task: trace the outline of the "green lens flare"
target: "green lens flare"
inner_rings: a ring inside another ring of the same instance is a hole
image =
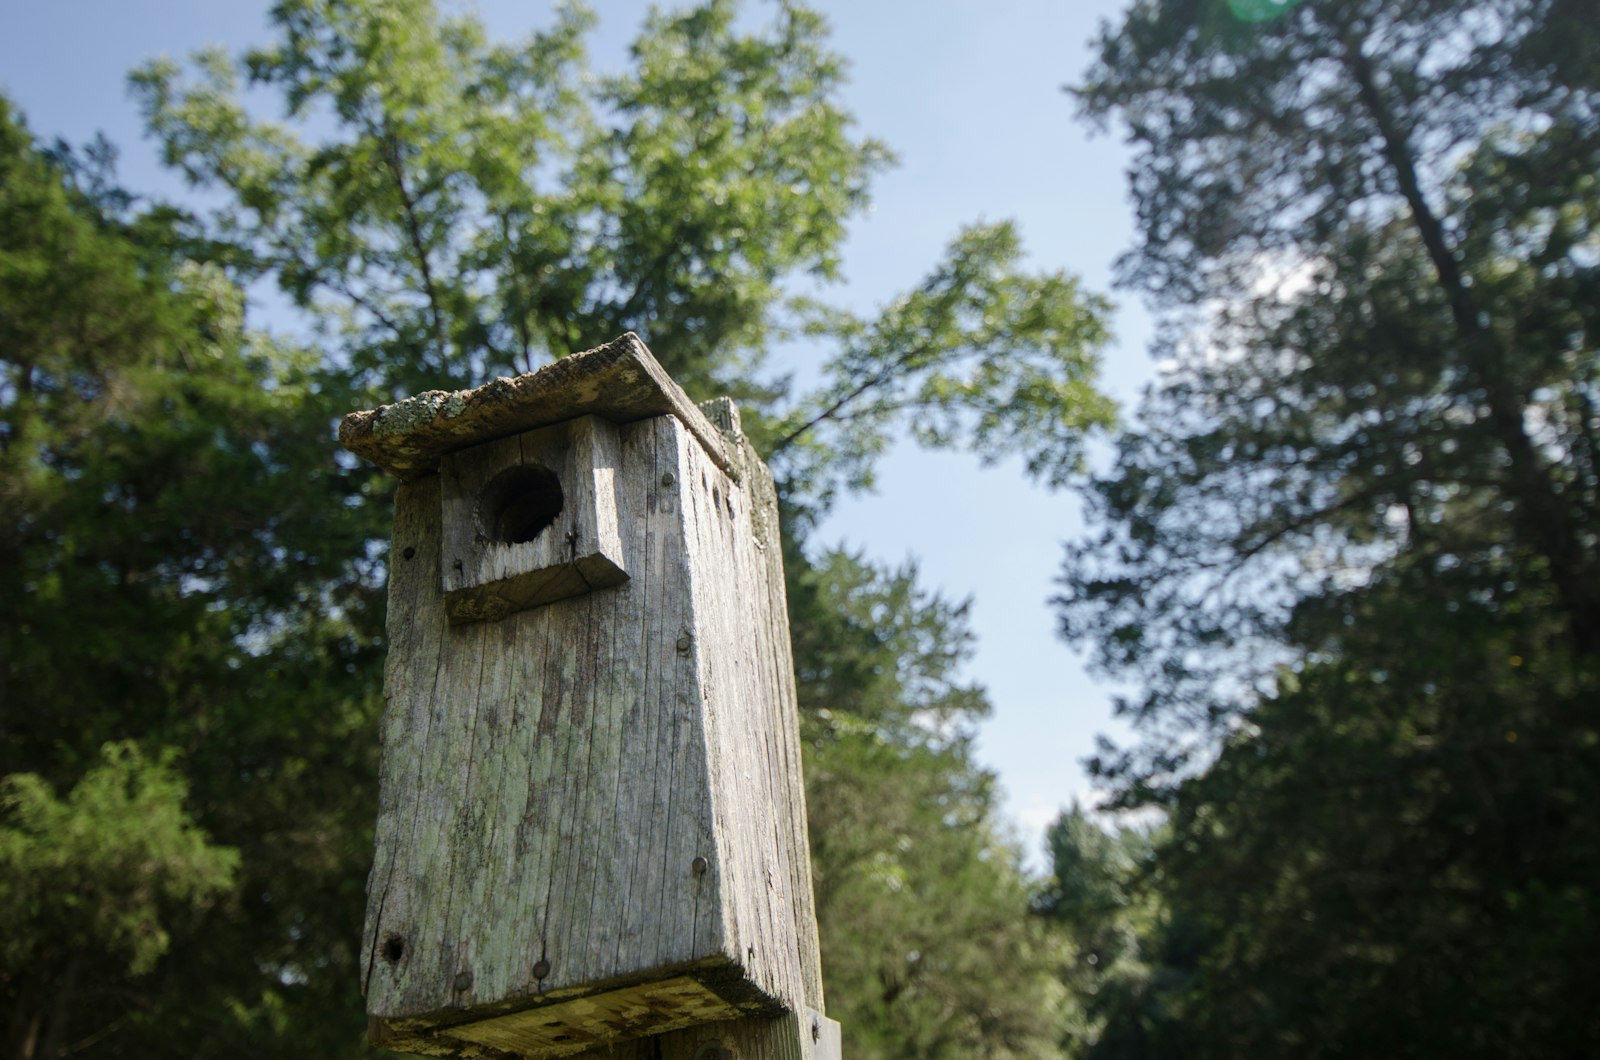
[[[1228,0],[1228,6],[1234,16],[1242,21],[1251,23],[1266,21],[1286,13],[1298,4],[1299,0]]]

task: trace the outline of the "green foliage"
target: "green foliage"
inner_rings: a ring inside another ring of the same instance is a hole
[[[1195,1055],[1560,1056],[1600,1040],[1600,1021],[1583,999],[1597,966],[1583,942],[1600,924],[1594,881],[1600,865],[1600,818],[1592,809],[1600,792],[1600,733],[1593,716],[1595,674],[1574,670],[1547,600],[1512,615],[1471,603],[1471,588],[1450,576],[1406,571],[1329,609],[1355,617],[1340,655],[1284,677],[1205,774],[1183,790],[1173,812],[1174,843],[1164,853],[1165,884],[1206,938],[1183,1006],[1188,1026],[1205,1045]],[[1266,969],[1296,969],[1266,984]]]
[[[351,393],[306,356],[244,331],[241,292],[216,269],[173,256],[181,238],[156,216],[120,221],[38,151],[6,107],[0,127],[0,483],[0,700],[8,705],[0,738],[0,775],[33,774],[56,789],[81,783],[107,742],[176,750],[197,827],[240,857],[231,898],[170,926],[169,959],[144,976],[145,963],[77,961],[29,1051],[93,1037],[102,1053],[161,1056],[202,1038],[225,1045],[254,1040],[259,1006],[276,1006],[305,1019],[301,1043],[357,1042],[360,1027],[321,1017],[356,1006],[353,940],[358,934],[360,880],[349,871],[365,853],[373,807],[376,638],[380,577],[365,552],[381,514],[361,504],[374,477],[340,467],[327,425]],[[85,893],[116,893],[117,881],[85,875],[76,886]],[[79,862],[84,872],[116,872],[115,861]]]
[[[653,15],[634,46],[630,72],[600,79],[586,73],[582,37],[594,17],[578,5],[563,8],[554,27],[510,46],[490,42],[471,18],[442,19],[427,1],[295,0],[273,10],[283,40],[234,62],[218,54],[201,56],[190,81],[171,63],[151,63],[134,78],[150,121],[172,163],[199,185],[225,190],[229,202],[212,219],[218,236],[237,244],[253,269],[271,272],[300,305],[318,310],[368,378],[398,394],[525,370],[631,329],[643,334],[690,389],[737,384],[741,356],[757,356],[771,336],[783,278],[807,271],[832,275],[845,219],[865,204],[865,182],[888,158],[880,144],[852,136],[850,120],[833,101],[842,65],[821,46],[821,19],[799,6],[785,5],[767,33],[745,34],[735,26],[735,4],[721,0],[683,13]],[[241,80],[283,92],[287,122],[256,120],[240,98]]]
[[[1300,4],[1270,20],[1242,24],[1216,4],[1151,0],[1102,37],[1100,61],[1079,93],[1089,114],[1126,120],[1138,153],[1133,176],[1144,240],[1124,272],[1173,308],[1164,375],[1118,447],[1118,465],[1089,491],[1098,535],[1071,548],[1061,601],[1066,632],[1095,639],[1103,667],[1142,678],[1144,693],[1124,708],[1146,735],[1140,746],[1106,749],[1095,764],[1125,805],[1165,805],[1173,831],[1157,848],[1151,877],[1166,917],[1144,940],[1161,973],[1111,1017],[1091,1055],[1562,1056],[1592,1052],[1600,1031],[1579,995],[1594,978],[1593,958],[1574,943],[1600,917],[1593,705],[1600,690],[1600,447],[1596,447],[1600,319],[1600,111],[1593,22],[1568,4],[1512,1]]]
[[[198,185],[226,194],[205,228],[247,275],[266,271],[339,342],[361,379],[390,394],[474,384],[637,330],[690,393],[731,393],[746,404],[752,433],[800,490],[824,504],[840,482],[863,486],[891,430],[908,424],[926,444],[969,443],[989,456],[1022,448],[1035,472],[1057,481],[1077,469],[1081,433],[1110,423],[1110,406],[1093,386],[1107,306],[1065,275],[1022,272],[1018,236],[1005,224],[965,231],[923,284],[869,321],[787,293],[795,284],[834,281],[846,223],[866,207],[868,181],[890,161],[883,145],[858,135],[836,100],[845,64],[825,48],[825,22],[800,4],[782,4],[771,24],[747,33],[731,0],[651,16],[633,47],[629,71],[602,78],[586,72],[582,38],[593,17],[580,7],[564,8],[554,28],[514,45],[490,44],[472,19],[441,19],[429,2],[281,3],[274,14],[284,40],[235,62],[215,53],[198,57],[189,79],[171,62],[149,64],[134,84],[168,159]],[[760,374],[771,343],[794,335],[837,352],[826,360],[826,386],[798,396]],[[245,86],[281,90],[288,106],[285,123],[257,120],[242,99]]]
[[[1522,590],[1552,591],[1573,639],[1588,652],[1600,457],[1594,444],[1596,244],[1594,112],[1547,68],[1517,74],[1550,26],[1494,4],[1415,4],[1374,8],[1305,4],[1267,27],[1209,29],[1160,4],[1136,8],[1123,35],[1110,35],[1084,98],[1097,112],[1119,107],[1148,146],[1136,178],[1148,243],[1131,262],[1130,276],[1170,293],[1181,280],[1194,299],[1223,299],[1208,327],[1175,335],[1164,379],[1147,402],[1141,427],[1122,436],[1117,469],[1090,490],[1104,534],[1073,553],[1063,601],[1066,632],[1099,638],[1102,664],[1143,674],[1151,694],[1134,712],[1194,724],[1229,724],[1227,702],[1250,703],[1249,687],[1270,688],[1296,602],[1352,586],[1403,552],[1476,569],[1509,563]],[[1476,27],[1474,12],[1525,28],[1482,43],[1491,67],[1469,55],[1427,80],[1405,75],[1406,50],[1374,71],[1376,42],[1394,37],[1418,48]],[[1397,192],[1405,172],[1421,180],[1421,151],[1450,127],[1459,141],[1483,133],[1411,198]],[[1273,172],[1245,185],[1243,164],[1213,172],[1209,160],[1224,149],[1277,159]],[[1267,131],[1282,117],[1281,155],[1249,142],[1255,117]],[[1151,779],[1182,767],[1180,739],[1142,770]],[[1226,214],[1225,238],[1197,242],[1179,220],[1210,225]],[[1549,105],[1545,132],[1517,131],[1533,101]],[[1326,76],[1306,84],[1299,70],[1315,56]],[[1316,159],[1343,143],[1337,171]],[[1230,88],[1213,76],[1227,64],[1239,68]],[[1391,119],[1411,131],[1409,139],[1385,138]],[[1231,182],[1230,191],[1200,196],[1208,181]],[[1293,194],[1307,203],[1298,215],[1282,205]],[[1293,74],[1281,100],[1267,89]],[[1194,177],[1195,189],[1173,187],[1179,174]],[[1251,283],[1272,268],[1282,282]]]
[[[866,321],[791,296],[835,280],[842,237],[888,156],[837,103],[844,70],[814,12],[786,3],[755,25],[729,0],[650,17],[622,74],[597,78],[584,65],[588,11],[565,6],[548,28],[508,45],[421,0],[284,0],[273,8],[274,40],[237,58],[214,52],[137,71],[133,86],[169,163],[198,189],[192,212],[162,205],[137,213],[109,176],[110,151],[44,154],[6,110],[0,125],[0,569],[0,698],[9,706],[0,735],[0,775],[35,774],[57,790],[80,782],[108,741],[175,750],[194,826],[239,857],[227,895],[161,922],[171,941],[154,965],[87,965],[14,1054],[38,1057],[75,1042],[107,1055],[351,1056],[363,1049],[356,948],[375,799],[387,484],[334,449],[330,424],[342,412],[424,389],[471,386],[637,329],[692,394],[736,393],[753,436],[782,450],[792,529],[820,510],[840,483],[869,481],[871,456],[909,420],[928,444],[1030,449],[1038,473],[1057,478],[1078,460],[1077,433],[1109,419],[1092,379],[1106,307],[1062,274],[1028,274],[1009,226],[964,232],[925,284]],[[1015,852],[996,832],[990,779],[971,762],[967,732],[987,703],[956,676],[968,640],[958,610],[919,592],[911,572],[879,572],[848,556],[812,563],[791,539],[788,568],[815,794],[833,1004],[863,1055],[1038,1055],[1055,1035],[1051,943],[1031,921]],[[831,356],[824,393],[798,396],[760,372],[770,346],[797,334]],[[261,278],[277,282],[314,349],[295,348],[246,327],[245,290]],[[63,961],[83,947],[58,939]]]
[[[1051,872],[1034,897],[1034,910],[1063,933],[1068,947],[1061,975],[1072,1002],[1063,1021],[1062,1051],[1069,1056],[1151,1056],[1180,1055],[1185,1030],[1178,1014],[1167,1004],[1182,973],[1166,965],[1162,947],[1171,932],[1167,910],[1152,884],[1157,834],[1125,826],[1110,832],[1077,805],[1054,821],[1047,835]]]
[[[885,570],[848,553],[830,552],[811,565],[791,563],[789,592],[802,713],[811,838],[829,1013],[843,1023],[846,1052],[859,1057],[1033,1057],[1051,1052],[1063,998],[1055,973],[1057,943],[1024,915],[1028,897],[1018,852],[998,829],[992,777],[974,765],[971,728],[990,708],[983,691],[958,680],[971,637],[964,625],[965,610],[917,588],[915,567]]]
[[[171,944],[164,924],[174,911],[196,911],[231,889],[239,862],[238,851],[212,845],[185,810],[186,785],[167,762],[147,760],[133,743],[106,744],[102,764],[92,767],[62,800],[38,774],[18,773],[6,777],[0,790],[0,906],[8,926],[8,936],[0,948],[0,982],[51,980],[76,973],[62,966],[62,955],[106,961],[135,977],[149,972]]]
[[[211,844],[186,810],[187,786],[171,767],[172,754],[151,762],[130,742],[106,744],[102,762],[89,768],[64,800],[36,773],[14,773],[0,780],[0,913],[8,927],[0,948],[0,994],[6,1001],[5,1042],[8,1056],[51,1056],[92,1044],[126,1020],[127,1014],[101,1012],[93,1018],[99,1029],[71,1044],[67,1030],[83,1031],[88,1021],[72,1019],[79,1006],[114,1003],[114,984],[148,975],[171,946],[173,930],[191,927],[201,914],[232,890],[239,863],[238,851]]]
[[[1114,406],[1094,388],[1098,352],[1108,340],[1105,319],[1111,306],[1102,298],[1084,293],[1076,279],[1060,272],[1036,277],[1020,272],[1021,239],[1010,224],[968,227],[953,241],[941,263],[916,289],[895,301],[873,322],[812,306],[812,333],[841,335],[841,348],[824,366],[826,383],[806,397],[774,428],[777,465],[799,489],[826,502],[840,485],[857,489],[871,485],[873,464],[889,443],[896,425],[909,417],[911,435],[924,446],[945,447],[965,443],[989,461],[1021,452],[1030,474],[1060,486],[1082,471],[1082,446],[1087,433],[1114,423]],[[830,429],[819,437],[814,429],[821,424]]]

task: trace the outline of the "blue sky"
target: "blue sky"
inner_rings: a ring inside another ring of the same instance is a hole
[[[1115,137],[1091,137],[1060,88],[1086,68],[1089,40],[1100,20],[1116,16],[1126,0],[925,0],[916,4],[866,0],[813,0],[835,27],[834,46],[851,61],[852,81],[843,99],[865,132],[889,143],[901,164],[876,184],[873,211],[853,226],[845,257],[846,284],[831,293],[837,301],[866,312],[918,282],[961,226],[980,220],[1016,219],[1035,267],[1076,272],[1094,291],[1109,292],[1112,261],[1133,239],[1124,181],[1125,154]],[[889,563],[916,556],[926,584],[955,599],[972,597],[972,625],[980,640],[968,675],[989,687],[996,711],[981,733],[980,759],[998,773],[1006,795],[1005,808],[1037,865],[1040,831],[1063,805],[1090,794],[1079,763],[1098,732],[1121,733],[1110,716],[1111,689],[1085,676],[1079,654],[1055,637],[1047,599],[1061,561],[1061,543],[1081,529],[1075,500],[1030,486],[1015,460],[987,468],[960,454],[925,454],[908,445],[895,448],[880,467],[876,494],[845,500],[821,529],[822,543],[845,542]],[[268,4],[259,0],[60,0],[28,4],[10,0],[0,41],[0,85],[20,106],[37,136],[82,141],[103,130],[123,150],[122,179],[136,191],[179,193],[155,159],[124,86],[128,69],[162,53],[178,58],[203,45],[241,47],[266,38]],[[1106,353],[1103,384],[1126,405],[1152,373],[1144,349],[1151,327],[1133,295],[1119,295],[1114,344]],[[616,66],[649,5],[639,0],[597,0],[601,24],[591,46],[597,66]],[[549,21],[550,3],[485,0],[475,6],[496,35],[510,37]],[[757,16],[771,0],[750,0]]]

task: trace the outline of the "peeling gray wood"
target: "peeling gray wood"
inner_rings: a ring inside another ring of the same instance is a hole
[[[384,407],[345,415],[339,430],[340,444],[406,482],[437,471],[442,456],[457,450],[589,414],[622,424],[668,414],[678,419],[719,467],[736,474],[721,435],[659,364],[641,340],[631,332],[598,348],[571,355],[523,376],[498,378],[476,389],[452,392],[430,391]]]
[[[409,481],[399,489],[393,542],[380,809],[364,939],[366,997],[373,1039],[392,1048],[443,1055],[567,1055],[641,1034],[681,1035],[683,1023],[740,1017],[766,1025],[782,1010],[823,1009],[799,757],[798,725],[772,481],[738,435],[735,479],[674,416],[659,416],[619,427],[615,477],[617,543],[628,581],[494,620],[453,626],[444,612],[439,476]]]

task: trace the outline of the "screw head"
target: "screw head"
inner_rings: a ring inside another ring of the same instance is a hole
[[[687,633],[678,638],[676,644],[678,652],[686,654],[689,652],[692,645],[692,639]]]
[[[671,487],[675,482],[675,476],[670,472],[666,472],[661,479],[661,485]]]
[[[551,964],[548,959],[542,958],[533,965],[532,972],[535,978],[541,980],[549,976],[551,971]]]
[[[708,859],[703,856],[696,856],[691,863],[692,872],[697,876],[703,875],[708,871],[709,865]]]
[[[474,980],[473,973],[469,970],[462,970],[455,976],[454,983],[454,987],[457,992],[465,992],[471,988]]]

